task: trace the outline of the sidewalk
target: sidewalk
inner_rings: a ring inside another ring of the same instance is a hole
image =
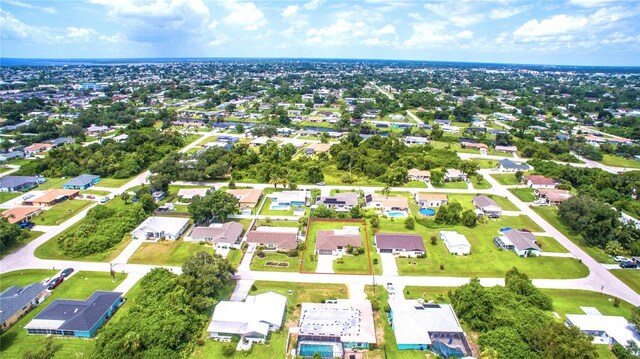
[[[145,241],[143,240],[136,240],[134,239],[129,243],[115,259],[111,261],[111,263],[116,264],[122,264],[126,263],[129,259],[135,252]]]

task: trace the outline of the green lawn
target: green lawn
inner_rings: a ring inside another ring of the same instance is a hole
[[[564,247],[552,237],[536,236],[536,243],[543,251],[548,252],[564,253],[568,253],[568,250]]]
[[[182,266],[188,257],[194,253],[201,251],[205,251],[210,253],[214,253],[214,249],[210,246],[205,244],[200,244],[196,242],[186,242],[181,239],[174,241],[168,240],[156,242],[147,242],[142,244],[130,258],[128,263],[137,264],[163,265],[178,266]]]
[[[37,351],[41,347],[46,336],[38,335],[28,335],[23,327],[28,323],[43,309],[56,299],[87,299],[95,290],[114,290],[127,276],[122,274],[116,274],[116,281],[112,280],[109,273],[97,272],[82,272],[77,273],[57,287],[46,301],[22,318],[0,337],[0,356],[4,358],[20,358],[27,351]],[[54,337],[54,342],[62,344],[61,350],[55,354],[55,358],[86,358],[91,356],[94,349],[95,339],[69,338]],[[41,273],[40,280],[49,275]],[[35,279],[37,274],[33,273]]]
[[[533,278],[580,278],[588,275],[588,268],[575,259],[569,258],[539,257],[522,258],[510,251],[501,251],[493,244],[493,238],[498,235],[499,229],[504,227],[519,228],[526,228],[535,232],[541,229],[529,218],[523,215],[514,217],[505,217],[480,224],[473,228],[462,226],[438,226],[430,220],[423,221],[430,227],[418,224],[415,231],[423,237],[427,251],[427,259],[418,259],[396,258],[400,275],[414,275],[486,277],[502,277],[506,271],[515,266]],[[471,244],[471,254],[467,256],[456,256],[449,254],[444,244],[439,239],[436,245],[430,245],[430,236],[439,236],[439,230],[452,230],[464,235]],[[386,231],[387,222],[384,222],[381,231]],[[439,269],[442,264],[445,269]]]
[[[99,197],[105,196],[110,194],[110,192],[106,191],[94,190],[88,189],[90,190],[84,190],[80,191],[81,195],[88,195],[101,196]]]
[[[57,240],[58,236],[55,237],[47,241],[35,249],[35,256],[42,259],[67,260],[76,261],[99,262],[109,262],[117,257],[120,252],[128,245],[131,240],[131,235],[125,235],[122,241],[117,246],[112,249],[102,253],[98,253],[83,257],[74,257],[66,254],[58,247]],[[78,224],[70,228],[61,234],[67,233],[76,229]]]
[[[471,199],[477,195],[469,194],[447,193],[446,194],[448,197],[449,202],[457,202],[461,204],[464,209],[475,209]],[[513,203],[506,198],[496,195],[486,194],[486,196],[492,199],[504,210],[517,211],[518,209]]]
[[[233,357],[238,358],[265,359],[263,358],[292,358],[284,354],[288,351],[285,349],[289,328],[297,326],[300,314],[300,309],[299,304],[307,302],[319,303],[323,300],[328,299],[344,299],[348,298],[348,291],[345,285],[333,284],[299,283],[269,282],[257,281],[254,283],[256,290],[249,293],[253,295],[272,291],[287,297],[287,311],[285,312],[284,325],[279,332],[271,332],[267,344],[254,344],[251,351],[247,352],[236,352]],[[223,358],[222,350],[224,343],[206,339],[204,346],[196,347],[192,357],[197,358]],[[206,332],[202,335],[209,336]]]
[[[243,250],[231,249],[226,257],[229,262],[233,267],[233,268],[237,268],[239,265],[243,257]]]
[[[533,202],[536,200],[536,196],[534,194],[534,190],[531,188],[526,187],[522,188],[512,188],[508,190],[511,192],[522,201],[525,202]]]
[[[507,174],[493,174],[489,175],[491,176],[499,183],[503,185],[517,185],[521,184],[516,180],[514,173],[509,173]]]
[[[300,268],[300,264],[299,262],[301,258],[300,255],[296,257],[290,257],[285,254],[273,252],[262,252],[266,255],[265,258],[260,258],[254,254],[252,261],[250,266],[251,270],[262,271],[290,272],[299,272]],[[286,263],[289,265],[285,267],[282,266],[267,265],[267,262],[277,262]]]
[[[589,291],[577,290],[553,289],[541,289],[543,293],[549,295],[553,300],[553,310],[562,316],[569,314],[584,314],[584,311],[579,307],[596,307],[603,315],[607,315],[629,317],[633,308],[632,304],[622,301],[618,307],[614,307],[613,300],[614,297],[601,293]]]
[[[454,182],[446,182],[442,184],[437,185],[432,183],[433,187],[435,188],[456,189],[467,189],[468,187],[467,183],[464,181],[458,181]]]
[[[627,158],[620,156],[609,154],[603,154],[603,159],[597,162],[607,166],[619,167],[640,168],[640,162],[632,158]]]
[[[348,175],[350,173],[347,171],[342,171],[337,169],[335,165],[323,167],[324,182],[328,185],[350,185],[355,186],[360,185],[383,186],[385,185],[381,182],[364,177],[359,177],[353,174],[353,183],[343,183],[341,179],[344,175]]]
[[[472,159],[471,161],[478,163],[479,167],[482,169],[491,169],[496,168],[499,164],[500,163],[496,160],[478,159]]]
[[[41,190],[46,190],[54,188],[59,189],[61,189],[64,183],[68,182],[71,178],[46,178],[45,182],[41,184],[36,188],[34,189]]]
[[[0,192],[0,203],[3,203],[15,198],[21,195],[23,193],[17,192]]]
[[[256,227],[261,226],[282,227],[298,227],[301,225],[296,221],[290,221],[272,220],[268,221],[264,220],[257,220],[256,223]]]
[[[487,181],[483,179],[481,182],[480,181],[479,183],[475,177],[471,179],[471,183],[472,183],[474,189],[487,189],[492,188],[492,185]]]
[[[402,187],[409,188],[427,188],[427,186],[425,182],[423,181],[410,181],[402,185]]]
[[[609,270],[613,274],[619,279],[629,286],[631,289],[640,294],[640,270],[628,269],[624,269],[619,269]]]
[[[0,293],[9,287],[16,285],[22,287],[26,285],[30,284],[34,282],[41,282],[44,278],[49,278],[59,271],[50,269],[46,270],[36,269],[27,269],[0,274]]]
[[[21,241],[20,241],[16,243],[12,246],[5,248],[0,254],[0,258],[1,258],[14,252],[20,248],[24,246],[38,237],[44,233],[45,232],[43,232],[28,230],[27,233],[27,237]]]
[[[551,206],[535,206],[531,208],[545,220],[582,249],[590,256],[600,263],[614,264],[616,262],[602,250],[598,248],[586,245],[582,236],[574,231],[568,226],[561,222],[557,214],[557,207]]]
[[[132,180],[132,179],[136,177],[134,175],[133,177],[121,179],[109,178],[101,178],[101,179],[95,186],[101,187],[112,188],[118,188],[122,186]]]
[[[36,217],[33,221],[36,225],[58,225],[69,219],[96,202],[89,200],[77,200],[73,199],[62,202],[55,205],[50,210],[43,210],[41,214]]]

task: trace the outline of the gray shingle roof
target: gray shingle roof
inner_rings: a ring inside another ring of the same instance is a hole
[[[81,187],[89,184],[95,179],[100,177],[100,176],[88,174],[82,174],[65,183],[64,186],[72,186]]]
[[[379,249],[403,249],[407,251],[426,251],[422,237],[420,235],[410,234],[386,233],[379,233],[375,235],[376,241],[376,247]]]
[[[510,169],[527,170],[529,169],[528,165],[524,164],[519,164],[509,159],[506,159],[506,158],[499,161],[502,166],[502,167]]]
[[[4,322],[24,307],[33,300],[46,289],[45,285],[38,283],[33,283],[21,289],[19,286],[13,286],[8,288],[0,294],[0,323]]]
[[[491,206],[495,206],[499,208],[501,208],[502,207],[498,206],[496,202],[490,198],[486,196],[480,195],[481,196],[477,196],[473,197],[473,203],[477,206],[481,208],[483,208]]]
[[[503,232],[505,236],[509,239],[518,250],[523,250],[532,249],[541,250],[535,243],[535,237],[532,233],[511,229]]]
[[[7,177],[0,178],[0,187],[5,187],[12,188],[21,186],[25,184],[26,183],[37,183],[37,178],[33,176],[5,176]]]

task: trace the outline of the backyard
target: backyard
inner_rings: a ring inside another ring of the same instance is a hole
[[[0,355],[4,358],[20,358],[28,351],[36,351],[41,348],[46,336],[36,335],[28,335],[23,327],[28,323],[43,309],[56,299],[75,299],[86,300],[95,290],[114,290],[127,276],[123,274],[116,274],[115,282],[107,272],[88,272],[82,271],[77,273],[57,287],[46,301],[31,311],[0,337]],[[93,351],[95,343],[94,339],[70,338],[63,338],[54,336],[52,340],[63,345],[60,351],[56,353],[56,357],[63,358],[75,358],[90,357]],[[13,272],[2,275],[2,287],[6,283],[22,285],[41,280],[58,272],[54,271],[34,271],[27,273],[20,271],[23,275]]]
[[[475,209],[471,199],[477,195],[469,194],[447,193],[449,203],[450,202],[457,202],[461,204],[464,209]],[[492,199],[504,210],[513,211],[517,211],[518,209],[513,203],[506,198],[496,195],[486,194],[486,196]]]

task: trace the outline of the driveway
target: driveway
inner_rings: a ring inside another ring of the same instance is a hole
[[[318,255],[318,264],[316,272],[319,273],[334,273],[333,266],[333,261],[337,258],[331,255]]]
[[[397,276],[398,274],[398,270],[394,255],[390,253],[380,253],[381,262],[383,270],[383,275],[386,276]]]
[[[253,280],[239,280],[230,299],[232,301],[241,302],[245,300],[245,299],[248,295],[254,282]]]

